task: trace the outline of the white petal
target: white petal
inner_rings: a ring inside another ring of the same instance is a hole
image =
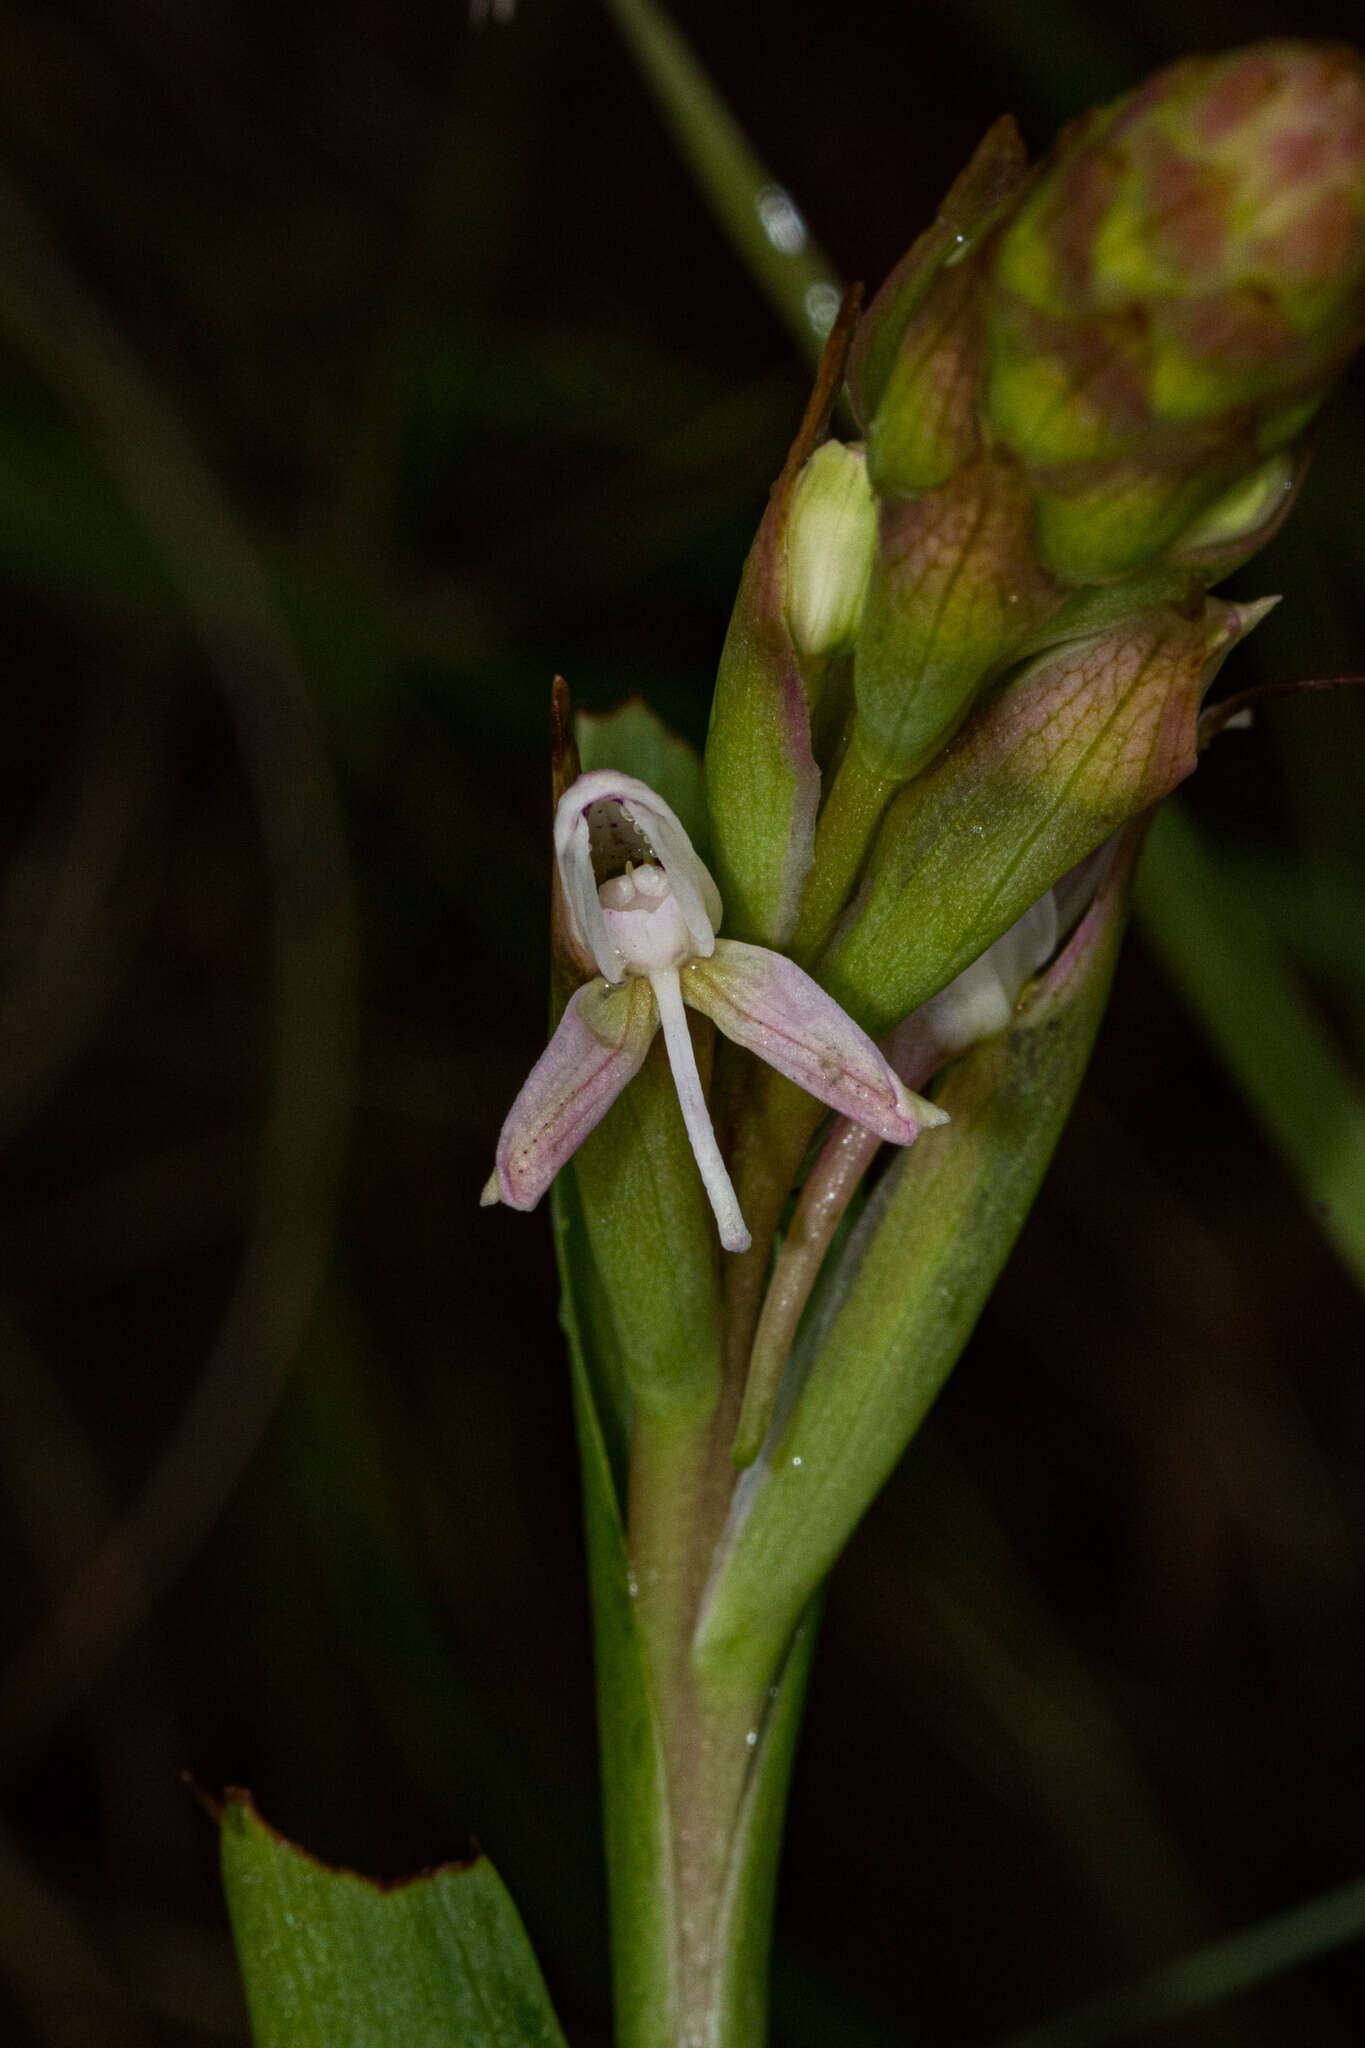
[[[592,957],[604,979],[615,984],[624,978],[624,964],[610,936],[597,893],[585,807],[568,801],[587,778],[579,778],[561,800],[556,813],[554,832],[555,850],[568,920],[574,941]]]
[[[499,1137],[496,1169],[481,1197],[484,1206],[499,1201],[524,1211],[535,1206],[567,1159],[598,1123],[643,1061],[658,1025],[658,1013],[648,982],[638,979],[616,988],[594,979],[575,992],[550,1043],[517,1096]]]
[[[709,957],[715,945],[715,930],[722,917],[721,899],[713,879],[693,847],[687,832],[670,808],[659,798],[652,796],[649,808],[638,802],[626,805],[639,826],[649,839],[667,875],[699,957]]]
[[[1086,911],[1106,873],[1117,834],[1070,871],[973,962],[899,1025],[891,1039],[891,1060],[897,1071],[910,1082],[927,1079],[947,1060],[1009,1027],[1024,986],[1038,974]]]
[[[721,939],[711,960],[695,962],[682,972],[684,1000],[711,1017],[721,1031],[756,1054],[816,1098],[891,1142],[909,1144],[923,1128],[947,1122],[946,1113],[908,1090],[867,1035],[812,978],[785,957],[762,947]]]
[[[616,801],[623,807],[665,870],[698,957],[709,957],[723,910],[714,879],[694,849],[687,832],[671,807],[641,780],[616,770],[594,770],[579,777],[561,797],[556,813],[554,842],[571,923],[607,979],[620,979],[623,968],[611,942],[597,901],[586,815],[593,804]]]

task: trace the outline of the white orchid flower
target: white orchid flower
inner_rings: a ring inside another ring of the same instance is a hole
[[[715,936],[723,911],[717,887],[672,808],[638,778],[599,769],[579,777],[557,805],[554,845],[570,933],[584,961],[595,962],[599,976],[576,990],[544,1055],[525,1082],[502,1128],[496,1166],[481,1199],[528,1211],[642,1065],[660,1023],[685,1125],[727,1251],[747,1250],[750,1237],[714,1134],[685,1015],[688,1005],[816,1098],[890,1142],[909,1145],[923,1128],[946,1122],[945,1113],[907,1089],[871,1040],[816,982],[787,958],[767,949]]]

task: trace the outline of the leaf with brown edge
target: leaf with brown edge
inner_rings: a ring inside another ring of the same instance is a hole
[[[387,1886],[320,1862],[263,1822],[246,1792],[230,1789],[218,1809],[223,1879],[256,2048],[564,2048],[564,2041],[522,1922],[491,1863],[481,1853]]]

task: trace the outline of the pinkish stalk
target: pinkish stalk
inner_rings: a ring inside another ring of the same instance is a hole
[[[872,1162],[881,1141],[876,1133],[845,1118],[838,1118],[806,1180],[774,1266],[754,1340],[739,1421],[731,1451],[732,1463],[742,1469],[756,1460],[768,1430],[782,1378],[801,1319],[825,1257],[849,1203]],[[910,1059],[898,1058],[896,1064],[902,1078],[916,1093],[928,1082],[945,1056],[943,1049],[926,1035]]]

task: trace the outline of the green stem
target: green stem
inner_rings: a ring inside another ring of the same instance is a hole
[[[768,1928],[783,1792],[759,1785],[769,1766],[772,1700],[766,1685],[731,1691],[702,1688],[692,1667],[691,1642],[712,1559],[727,1518],[734,1476],[726,1453],[733,1420],[732,1403],[711,1416],[637,1415],[632,1441],[629,1494],[632,1586],[659,1718],[668,1820],[667,1902],[654,1930],[669,1946],[651,1974],[669,1987],[666,2012],[656,2007],[649,2032],[632,2038],[658,2048],[760,2048],[763,2036]],[[789,1714],[788,1757],[796,1720]],[[777,1766],[784,1785],[786,1761]]]
[[[750,146],[737,122],[666,12],[652,0],[606,0],[609,7],[655,95],[682,154],[746,270],[760,284],[778,314],[813,363],[817,365],[843,293],[835,272],[809,233],[793,203]]]
[[[647,1640],[654,1680],[665,1703],[685,1683],[691,1634],[695,1621],[699,1584],[705,1579],[706,1563],[699,1555],[699,1527],[713,1518],[707,1481],[712,1420],[710,1416],[637,1413],[631,1436],[628,1491],[630,1560],[640,1624]]]
[[[668,1848],[667,1901],[651,1930],[669,1949],[648,1971],[653,1982],[669,1984],[667,2016],[656,2005],[652,2033],[631,2036],[634,2048],[761,2048],[765,2038],[767,1953],[787,1775],[800,1716],[812,1631],[795,1627],[786,1651],[758,1682],[706,1681],[692,1656],[698,1618],[727,1528],[737,1477],[730,1455],[745,1384],[751,1338],[781,1206],[810,1134],[804,1120],[810,1100],[770,1073],[773,1089],[748,1092],[735,1160],[755,1241],[751,1252],[726,1258],[725,1337],[719,1398],[686,1411],[637,1406],[631,1436],[628,1493],[630,1574],[634,1603],[658,1718]],[[802,1119],[800,1134],[788,1129],[794,1109]]]
[[[899,785],[872,767],[861,747],[855,729],[820,814],[811,872],[790,950],[795,960],[808,967],[823,951],[855,887],[887,805]]]

